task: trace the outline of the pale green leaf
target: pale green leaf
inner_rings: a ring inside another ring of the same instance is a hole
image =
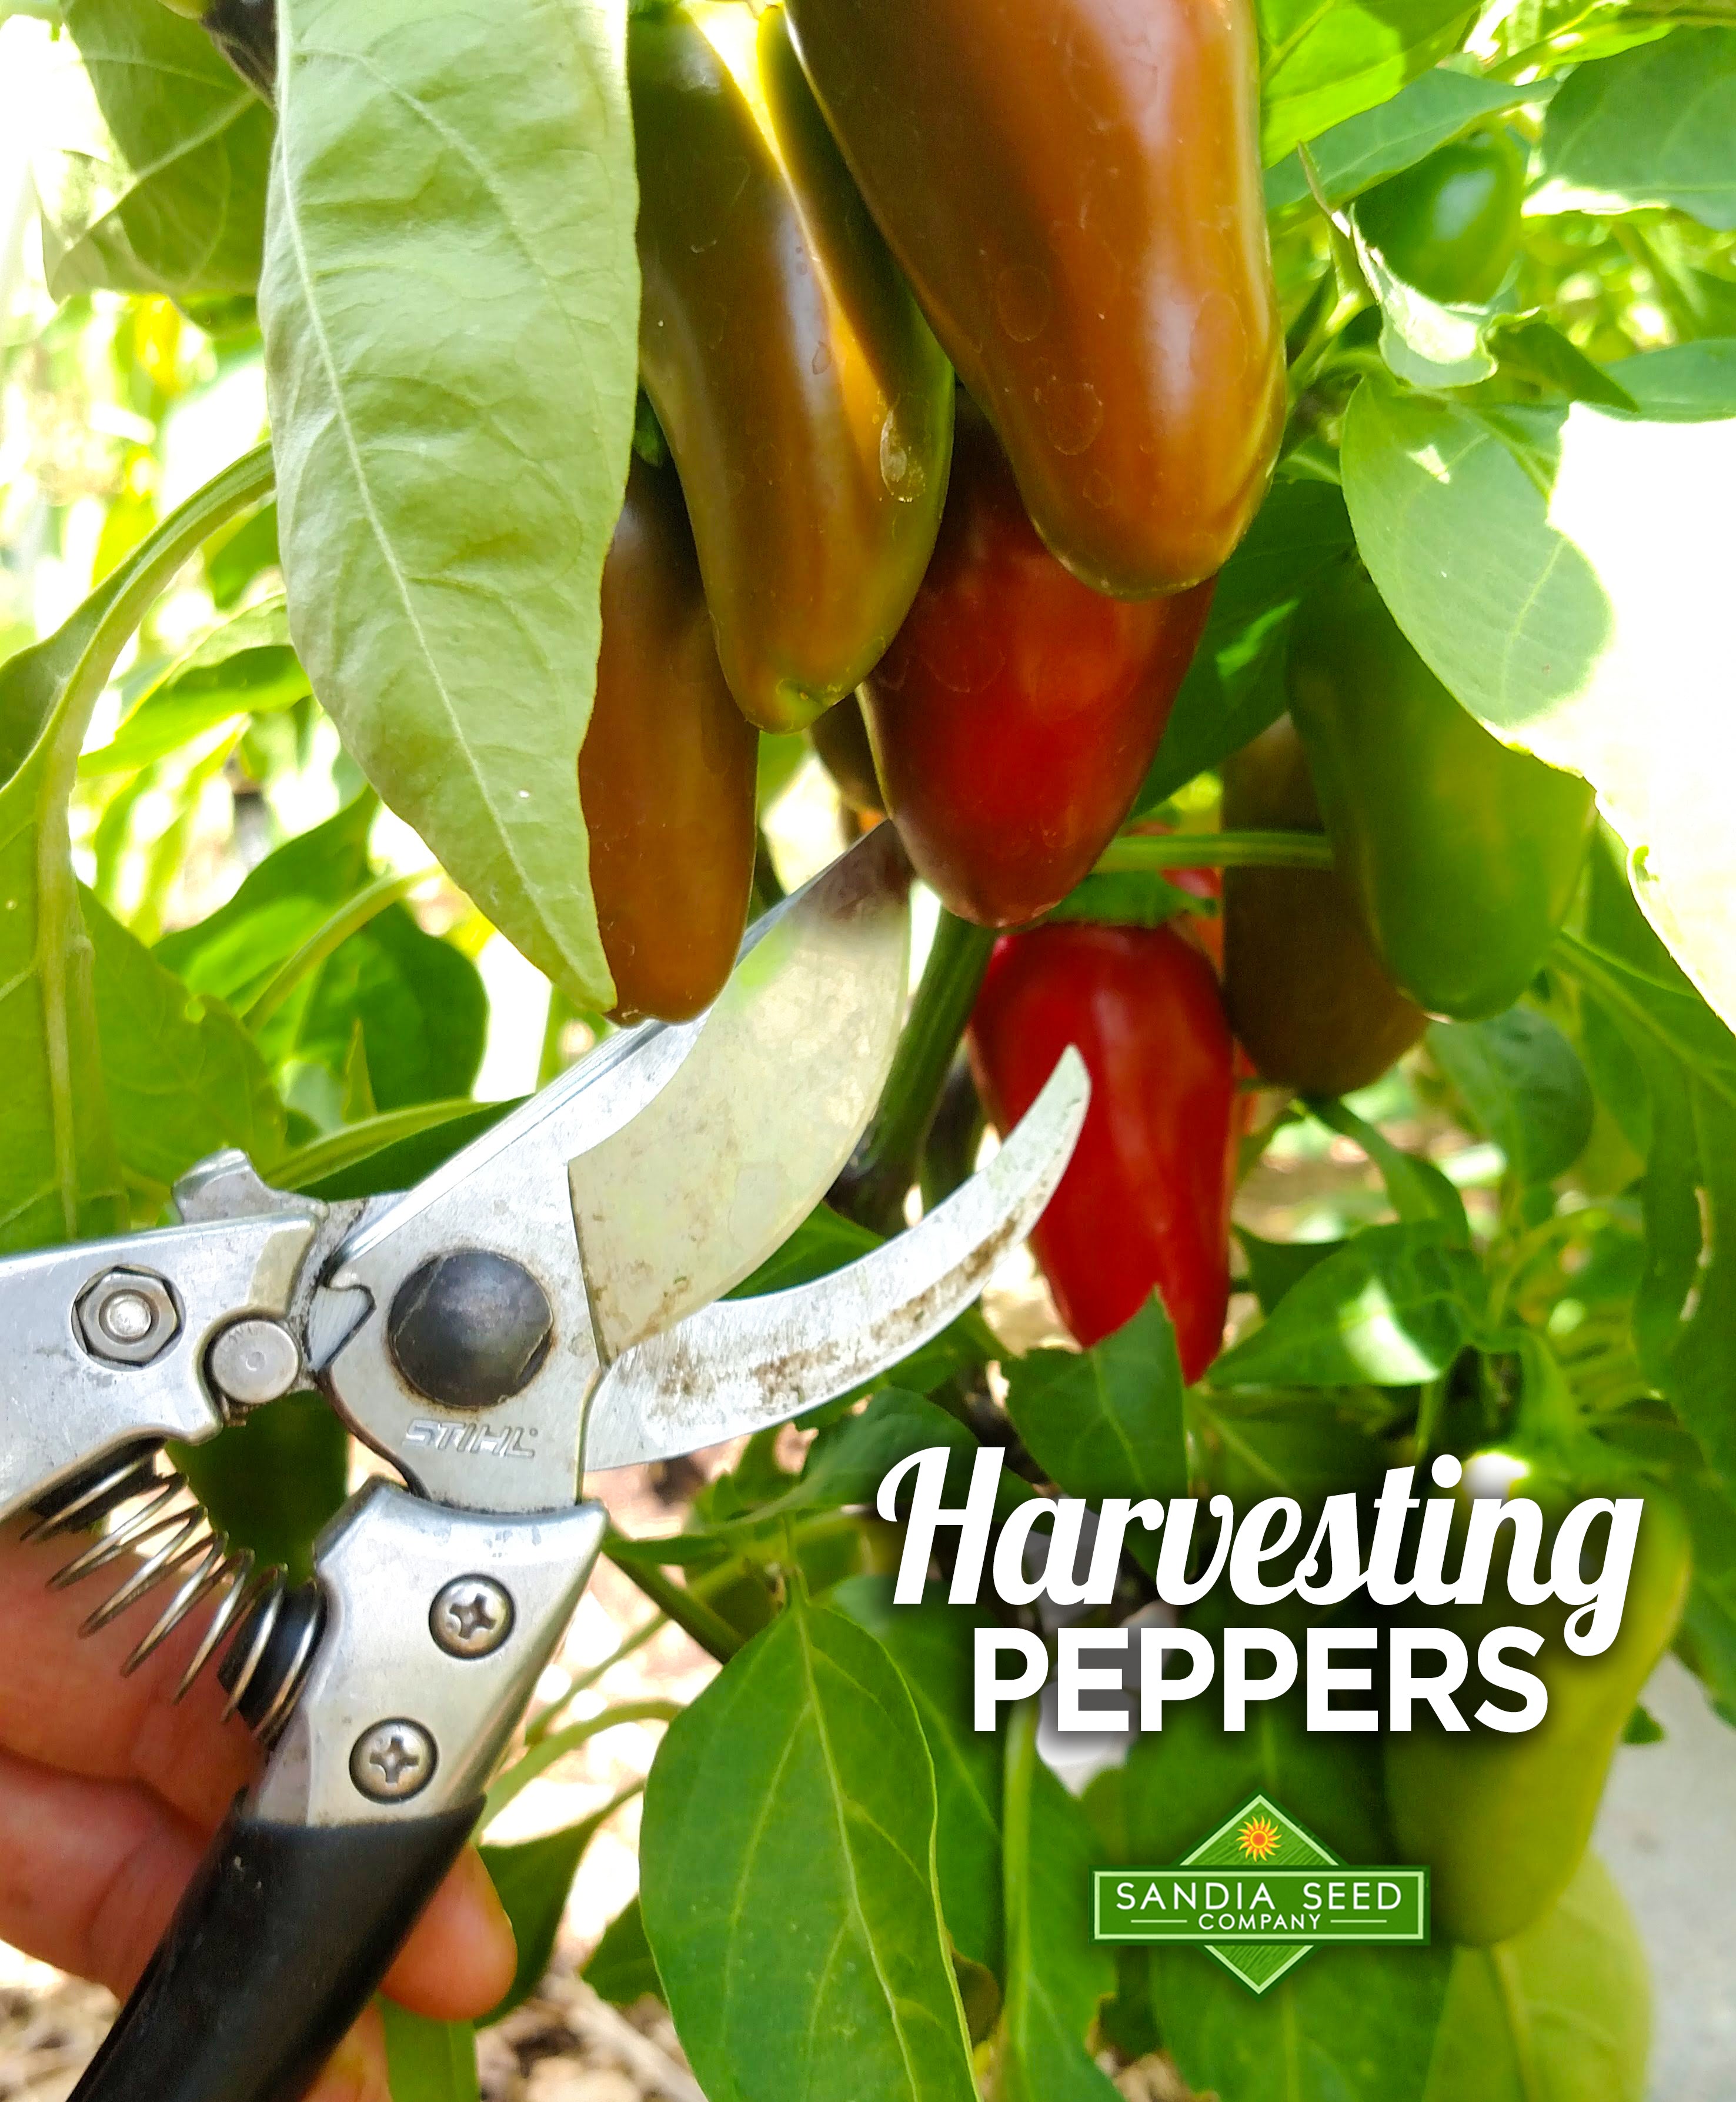
[[[734,1657],[666,1734],[648,1785],[641,1842],[641,1900],[645,1927],[684,2047],[709,2102],[976,2102],[967,2036],[941,1926],[934,1871],[935,1789],[931,1763],[910,1696],[889,1656],[861,1628],[835,1611],[800,1599]]]
[[[1736,29],[1682,29],[1659,42],[1575,69],[1549,108],[1541,141],[1542,182],[1527,202],[1528,212],[1575,211],[1612,214],[1672,206],[1715,229],[1736,227]]]
[[[1343,204],[1494,117],[1548,99],[1557,84],[1548,82],[1519,85],[1437,66],[1414,80],[1395,96],[1333,128],[1314,140],[1309,149],[1320,191],[1330,204]],[[1282,210],[1309,197],[1309,187],[1299,157],[1282,162],[1268,174],[1264,191],[1269,211]]]
[[[64,13],[113,144],[109,160],[68,153],[41,171],[45,206],[44,254],[51,291],[60,299],[100,286],[185,297],[250,294],[259,269],[272,124],[271,112],[226,64],[198,24],[161,6],[140,6],[135,0],[69,0]]]
[[[1364,383],[1347,411],[1344,444],[1344,490],[1363,558],[1408,638],[1451,691],[1499,738],[1592,781],[1602,812],[1630,850],[1636,891],[1649,917],[1714,1008],[1736,1017],[1736,829],[1730,827],[1726,784],[1736,770],[1736,687],[1727,635],[1728,552],[1736,536],[1736,421],[1694,426],[1635,422],[1584,406],[1486,412]]]
[[[1446,305],[1434,300],[1393,272],[1380,253],[1365,239],[1353,211],[1351,218],[1358,260],[1380,307],[1383,322],[1380,345],[1382,357],[1394,375],[1418,388],[1437,388],[1468,386],[1491,376],[1497,361],[1484,344],[1484,330],[1491,316],[1489,308]]]
[[[1260,0],[1259,14],[1262,53],[1262,156],[1268,166],[1282,160],[1297,146],[1385,101],[1455,48],[1475,12],[1455,0]]]
[[[1672,345],[1615,362],[1607,368],[1608,374],[1636,401],[1643,415],[1653,420],[1697,422],[1736,418],[1736,339],[1721,338]]]
[[[485,10],[402,0],[280,0],[279,134],[260,303],[279,474],[280,537],[294,641],[317,693],[368,776],[503,933],[583,1005],[613,1004],[590,890],[575,765],[593,694],[601,572],[625,481],[636,387],[636,186],[623,73],[625,0],[516,0]]]

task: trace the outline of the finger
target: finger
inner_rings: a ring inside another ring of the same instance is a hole
[[[95,1778],[141,1780],[193,1824],[214,1829],[237,1793],[258,1771],[259,1749],[239,1719],[221,1720],[225,1696],[213,1671],[205,1672],[179,1706],[171,1698],[215,1605],[197,1611],[135,1674],[123,1678],[121,1667],[173,1594],[170,1586],[140,1602],[108,1627],[82,1639],[79,1625],[122,1580],[112,1568],[63,1592],[50,1592],[47,1581],[74,1552],[64,1540],[31,1549],[18,1544],[15,1530],[0,1536],[0,1746],[38,1764]]]
[[[124,1997],[148,1961],[204,1851],[202,1834],[136,1785],[95,1780],[56,1772],[0,1751],[0,1939],[62,1969],[98,1980]],[[515,1975],[516,1953],[511,1927],[479,1856],[467,1847],[421,1917],[387,1980],[387,1988],[402,2004],[437,2020],[465,2020],[483,2016],[504,1996]]]
[[[504,1996],[514,1980],[517,1953],[511,1925],[480,1856],[473,1847],[466,1848],[427,1907],[385,1980],[385,1989],[394,1999],[414,2011],[443,2020],[470,2020],[485,2015]]]
[[[125,1995],[144,1969],[203,1851],[202,1835],[138,1785],[70,1776],[0,1752],[0,1940]]]
[[[391,2102],[383,2025],[376,2010],[370,2007],[347,2036],[304,2102]]]

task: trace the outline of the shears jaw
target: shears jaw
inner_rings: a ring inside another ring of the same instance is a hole
[[[1083,1123],[1091,1089],[1082,1058],[1070,1048],[994,1160],[918,1225],[848,1267],[802,1287],[755,1298],[719,1302],[623,1355],[600,1385],[592,1403],[585,1452],[587,1467],[598,1470],[687,1452],[786,1421],[871,1379],[932,1337],[979,1294],[999,1257],[1033,1226],[1063,1174]]]

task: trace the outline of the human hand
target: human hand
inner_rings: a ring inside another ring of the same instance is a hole
[[[67,1541],[26,1548],[17,1523],[0,1529],[0,1938],[60,1968],[102,1983],[124,1997],[144,1967],[216,1827],[260,1766],[259,1749],[239,1720],[221,1721],[224,1692],[208,1670],[177,1708],[170,1699],[208,1617],[197,1613],[129,1679],[120,1665],[160,1612],[166,1594],[153,1594],[96,1635],[81,1640],[77,1628],[112,1587],[99,1578],[55,1594],[47,1581],[70,1557]],[[477,1855],[467,1848],[424,1913],[385,1981],[385,1991],[407,2007],[440,2020],[468,2019],[486,2012],[508,1989],[516,1965],[512,1931]],[[388,2102],[382,2025],[370,2011],[342,2044],[308,2102]]]

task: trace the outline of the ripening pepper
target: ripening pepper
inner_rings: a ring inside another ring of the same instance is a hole
[[[1354,896],[1338,874],[1326,870],[1247,867],[1225,871],[1224,889],[1224,995],[1232,1027],[1260,1074],[1269,1082],[1313,1095],[1342,1095],[1372,1083],[1423,1035],[1428,1017],[1394,987],[1373,950]],[[1304,755],[1291,718],[1284,716],[1229,760],[1223,772],[1223,822],[1226,829],[1321,832],[1319,811]]]
[[[1588,1843],[1611,1758],[1645,1682],[1673,1638],[1688,1593],[1692,1554],[1681,1508],[1664,1492],[1648,1488],[1624,1612],[1614,1644],[1595,1657],[1574,1654],[1563,1638],[1570,1609],[1555,1599],[1539,1607],[1512,1603],[1505,1584],[1512,1532],[1502,1527],[1482,1605],[1418,1608],[1419,1617],[1458,1634],[1467,1646],[1472,1671],[1453,1699],[1468,1729],[1449,1733],[1427,1705],[1418,1703],[1410,1731],[1388,1733],[1384,1744],[1386,1795],[1401,1859],[1432,1869],[1432,1913],[1437,1928],[1454,1940],[1481,1947],[1510,1939],[1541,1916],[1571,1881]],[[1477,1670],[1477,1647],[1486,1634],[1502,1625],[1526,1626],[1544,1637],[1534,1657],[1509,1651],[1507,1661],[1536,1675],[1548,1691],[1548,1712],[1535,1729],[1504,1734],[1473,1719],[1484,1699],[1511,1713],[1518,1704],[1513,1693],[1485,1684]],[[1536,1501],[1543,1514],[1543,1562],[1565,1512],[1583,1495],[1636,1495],[1636,1487],[1582,1486],[1539,1463],[1521,1472],[1503,1456],[1475,1456],[1464,1470],[1469,1483],[1491,1457],[1501,1466],[1508,1495]],[[1464,1483],[1455,1492],[1459,1539],[1471,1502]]]
[[[1481,305],[1493,299],[1508,276],[1518,246],[1526,172],[1525,156],[1507,131],[1485,131],[1448,144],[1366,193],[1356,204],[1357,220],[1365,237],[1401,277],[1437,301]]]
[[[1056,561],[1033,530],[1004,455],[982,415],[961,399],[950,484],[936,552],[906,621],[860,692],[882,791],[915,867],[952,911],[982,926],[1019,925],[1050,909],[1087,873],[1133,804],[1206,622],[1213,584],[1140,603],[1111,599],[1087,588]]]
[[[954,391],[951,371],[840,162],[792,51],[782,13],[697,1],[634,14],[628,29],[629,82],[639,160],[641,374],[683,483],[725,675],[744,713],[767,730],[799,729],[852,688],[882,653],[908,609],[932,548],[946,487]]]
[[[1229,1237],[1238,1125],[1233,1044],[1211,963],[1171,925],[1147,929],[1070,921],[1007,937],[997,944],[972,1013],[968,1039],[977,1084],[990,1119],[1003,1133],[1028,1109],[1068,1044],[1077,1045],[1089,1073],[1092,1092],[1083,1127],[1067,1169],[1030,1238],[1067,1328],[1087,1347],[1126,1324],[1157,1289],[1175,1327],[1184,1377],[1197,1381],[1220,1350],[1229,1289]]]
[[[605,955],[615,981],[618,1016],[684,1020],[708,1005],[729,975],[745,925],[754,866],[757,734],[735,707],[719,663],[692,538],[674,469],[651,468],[636,455],[601,583],[601,636],[595,702],[578,762],[580,799],[588,831],[591,880]]]
[[[1285,413],[1284,361],[1260,182],[1254,17],[1243,0],[788,0],[791,27],[808,78],[867,202],[964,383],[994,423],[1038,531],[1062,562],[1096,589],[1131,598],[1178,590],[1216,574],[1249,525],[1267,486]]]
[[[1340,872],[1355,893],[1382,964],[1397,987],[1424,1009],[1462,1020],[1481,1019],[1508,1008],[1534,977],[1570,907],[1583,867],[1594,807],[1588,783],[1502,744],[1457,701],[1407,641],[1361,563],[1351,558],[1300,609],[1290,647],[1289,696]]]

